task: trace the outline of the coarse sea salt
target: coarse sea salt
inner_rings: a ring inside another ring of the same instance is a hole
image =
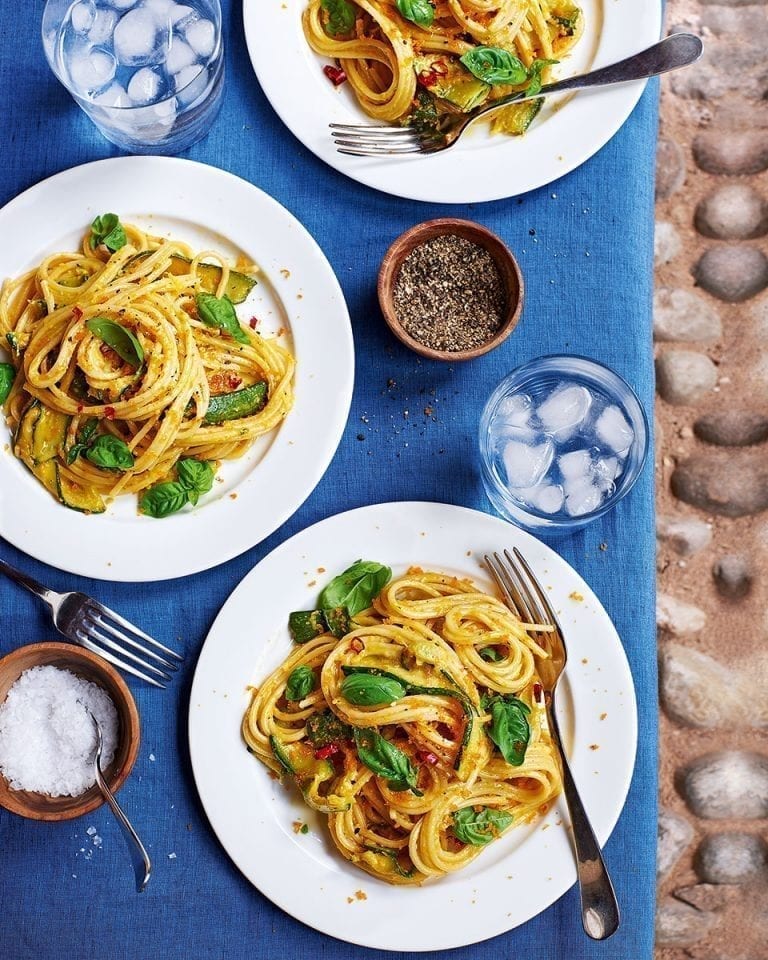
[[[9,689],[5,700],[0,707],[0,771],[12,789],[36,791],[51,796],[78,796],[94,784],[93,759],[96,747],[96,735],[93,723],[85,708],[89,709],[99,722],[103,734],[102,769],[106,769],[112,761],[117,744],[118,720],[116,708],[108,695],[101,687],[66,670],[47,664],[25,670]]]

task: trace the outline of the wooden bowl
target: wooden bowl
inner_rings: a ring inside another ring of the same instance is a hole
[[[140,741],[140,724],[135,702],[125,682],[115,669],[100,657],[84,649],[62,642],[43,642],[22,646],[0,660],[0,703],[5,701],[8,690],[25,670],[36,666],[51,665],[67,670],[102,687],[112,699],[118,714],[118,743],[113,761],[104,773],[106,780],[113,792],[117,791],[128,777],[137,757]],[[34,820],[57,821],[72,819],[91,812],[104,802],[96,784],[80,795],[53,797],[38,792],[10,789],[4,777],[0,773],[0,805],[14,813]]]
[[[378,276],[378,297],[381,309],[388,326],[400,341],[418,354],[433,359],[452,362],[469,360],[489,352],[506,339],[518,323],[523,308],[524,286],[522,274],[515,257],[499,237],[477,223],[453,218],[440,218],[418,224],[400,235],[388,249],[382,261]],[[415,247],[438,236],[451,234],[458,236],[485,248],[494,259],[505,289],[506,307],[503,321],[497,332],[488,340],[474,348],[460,351],[439,350],[426,346],[408,334],[401,324],[395,312],[393,292],[403,261]]]

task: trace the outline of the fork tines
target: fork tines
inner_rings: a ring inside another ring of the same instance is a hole
[[[416,131],[409,127],[368,124],[345,124],[333,123],[329,125],[335,145],[340,153],[356,156],[370,156],[415,153],[423,152],[422,139]]]
[[[510,606],[518,611],[519,616],[528,623],[559,628],[556,616],[546,595],[525,559],[518,549],[514,548],[514,559],[506,549],[503,558],[498,553],[494,553],[492,558],[486,554],[484,558],[486,564]]]
[[[159,642],[104,605],[93,600],[82,610],[82,618],[77,630],[77,639],[83,646],[124,670],[155,686],[162,688],[172,679],[171,672],[177,670],[183,657]],[[155,651],[162,651],[165,656]]]

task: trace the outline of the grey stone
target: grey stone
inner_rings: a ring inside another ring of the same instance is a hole
[[[676,229],[672,223],[665,221],[656,221],[654,235],[654,260],[657,265],[662,265],[670,262],[682,251],[682,242]]]
[[[656,921],[656,946],[688,946],[701,940],[710,932],[716,921],[716,915],[705,911],[701,911],[690,905],[671,898],[666,898],[657,906]]]
[[[768,232],[768,204],[760,194],[747,184],[737,183],[725,183],[704,198],[697,207],[695,214],[695,225],[701,234],[718,239],[747,239],[759,237]]]
[[[679,555],[683,557],[692,556],[708,546],[712,538],[712,530],[710,525],[705,522],[694,517],[658,515],[656,523],[656,532],[659,543],[669,546]]]
[[[719,340],[722,336],[722,324],[717,310],[703,297],[687,290],[664,287],[660,287],[655,291],[653,312],[654,334],[656,339],[662,341],[679,341],[690,342]]]
[[[706,614],[698,607],[663,593],[658,593],[656,601],[656,618],[658,628],[676,636],[692,635],[700,631],[706,624]]]
[[[705,881],[712,884],[737,884],[765,878],[768,873],[768,848],[764,840],[757,835],[741,832],[711,834],[703,839],[697,854],[696,867],[699,876]]]
[[[755,247],[742,245],[721,245],[705,251],[693,271],[697,284],[708,292],[722,300],[733,303],[742,302],[754,296],[768,286],[768,259],[762,251]]]
[[[663,399],[674,405],[692,405],[701,399],[717,385],[717,370],[710,358],[703,354],[691,350],[675,349],[664,352],[656,361],[656,371],[658,390]]]
[[[720,130],[710,129],[699,133],[693,140],[693,153],[695,161],[702,170],[713,174],[739,176],[759,173],[768,168],[768,132],[759,129],[730,131],[726,137]]]
[[[675,812],[661,808],[659,812],[658,823],[657,856],[657,877],[660,881],[669,874],[693,839],[694,835],[694,829],[688,820]]]
[[[710,6],[714,5],[721,6],[738,7],[758,5],[762,5],[767,4],[768,0],[700,0],[701,6]]]
[[[704,53],[699,61],[683,70],[677,71],[670,76],[669,83],[674,93],[680,97],[708,101],[719,99],[734,88],[735,82],[733,74],[719,69],[718,56],[720,45],[711,41],[704,44]]]
[[[693,429],[696,436],[707,443],[719,446],[749,446],[768,440],[768,417],[756,412],[726,409],[705,414],[698,418],[694,424]]]
[[[736,600],[741,599],[747,595],[752,587],[753,575],[750,561],[747,557],[735,554],[727,554],[718,559],[713,566],[713,573],[718,591],[723,597],[729,600]]]
[[[750,752],[722,751],[703,756],[690,765],[682,774],[682,793],[691,811],[701,818],[714,820],[733,819],[758,819],[768,817],[768,757]]]
[[[655,191],[656,199],[661,200],[669,198],[681,188],[685,179],[685,163],[683,151],[675,141],[665,137],[660,137],[658,141],[656,160],[656,176]]]
[[[729,517],[740,517],[756,514],[768,508],[768,458],[753,456],[749,451],[742,451],[738,457],[725,451],[713,450],[705,455],[697,455],[679,464],[671,475],[671,490],[677,498],[707,512]]]
[[[718,884],[699,883],[675,889],[673,893],[674,897],[685,902],[702,911],[719,911],[725,907],[738,891],[738,887],[730,887]]]

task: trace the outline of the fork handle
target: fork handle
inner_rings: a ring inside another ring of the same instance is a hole
[[[0,558],[0,571],[8,577],[24,587],[50,606],[51,600],[57,596],[54,592],[43,585],[33,578],[23,573]]]
[[[594,940],[605,940],[617,931],[620,921],[620,912],[616,896],[598,843],[588,818],[566,757],[561,746],[564,792],[571,819],[573,839],[576,855],[582,914],[582,924],[587,935]]]
[[[623,82],[645,79],[689,65],[699,59],[703,50],[702,39],[690,33],[677,33],[666,38],[643,51],[617,62],[589,72],[544,85],[536,94],[528,95],[512,94],[494,101],[491,105],[478,112],[475,116],[484,115],[501,106],[533,99],[552,94]]]

